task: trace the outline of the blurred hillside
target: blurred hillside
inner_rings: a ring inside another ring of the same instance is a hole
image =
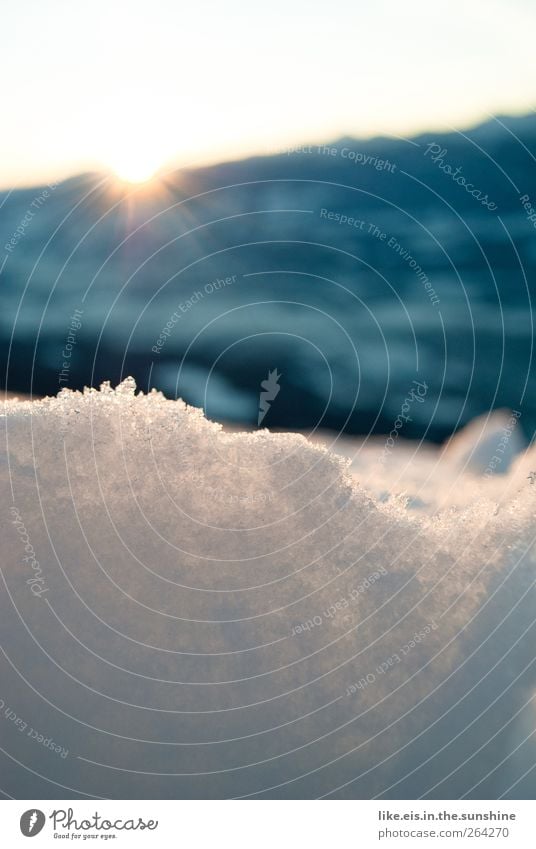
[[[265,427],[341,429],[352,432],[389,432],[415,379],[428,387],[423,403],[414,403],[403,436],[440,440],[480,413],[497,406],[522,410],[525,431],[536,427],[536,388],[531,366],[533,336],[531,299],[536,286],[536,216],[531,220],[530,206],[536,207],[536,116],[494,119],[464,134],[425,135],[412,139],[344,139],[328,144],[161,176],[153,185],[126,188],[108,175],[87,174],[56,185],[0,194],[0,344],[3,386],[11,391],[54,394],[63,386],[72,389],[133,375],[142,390],[151,386],[205,408],[209,417],[256,426],[261,382],[273,368],[281,374],[280,391],[262,422]]]

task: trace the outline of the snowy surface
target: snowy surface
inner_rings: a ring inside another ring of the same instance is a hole
[[[505,441],[509,411],[474,423],[442,449],[399,440],[385,461],[385,441],[288,434],[226,433],[198,410],[156,394],[137,394],[129,379],[114,392],[109,387],[32,402],[5,401],[2,412],[1,495],[2,530],[0,744],[4,792],[18,798],[114,797],[119,798],[320,797],[460,798],[533,797],[536,781],[534,732],[534,559],[536,450],[525,446],[515,423]],[[502,460],[486,475],[492,456]]]
[[[499,410],[477,418],[442,446],[399,438],[394,449],[386,448],[387,437],[373,437],[361,438],[330,434],[319,434],[312,437],[315,442],[349,460],[349,470],[357,482],[380,501],[401,499],[408,508],[432,515],[451,506],[465,507],[483,499],[501,503],[512,499],[531,481],[530,472],[536,469],[536,452],[527,451],[527,441],[521,429],[519,415]]]

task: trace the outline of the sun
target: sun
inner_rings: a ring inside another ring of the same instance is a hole
[[[151,157],[144,155],[144,151],[131,152],[127,152],[117,160],[117,162],[111,164],[112,170],[119,179],[125,182],[136,184],[144,183],[150,181],[155,175],[161,165],[162,164]]]
[[[116,135],[113,145],[102,159],[120,181],[130,183],[137,184],[149,182],[163,166],[167,158],[166,152],[154,137],[152,133],[143,133],[137,128],[133,127],[129,132]]]
[[[174,113],[169,103],[159,100],[151,89],[141,88],[133,92],[126,92],[114,106],[110,104],[102,111],[98,129],[97,157],[107,171],[111,171],[119,181],[134,184],[147,183],[166,167],[176,154],[177,141],[180,137],[178,125],[171,125],[169,115]]]

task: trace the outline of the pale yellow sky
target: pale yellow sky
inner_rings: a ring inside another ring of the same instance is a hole
[[[533,57],[536,5],[529,0],[452,0],[447,4],[433,4],[426,0],[331,0],[272,0],[266,3],[201,0],[186,5],[178,0],[95,0],[90,4],[76,0],[27,0],[3,8],[3,42],[0,64],[5,93],[0,150],[0,187],[46,182],[86,170],[109,168],[127,177],[144,177],[160,167],[189,165],[280,149],[293,144],[333,139],[340,135],[409,134],[428,128],[463,127],[497,113],[519,113],[531,110],[535,104],[536,80]]]

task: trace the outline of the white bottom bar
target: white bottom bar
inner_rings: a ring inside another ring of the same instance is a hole
[[[340,849],[379,846],[437,847],[448,846],[501,846],[510,849],[528,849],[534,847],[534,802],[459,801],[292,801],[43,801],[6,801],[0,804],[1,845],[7,847],[28,846],[28,838],[36,837],[36,847],[61,846],[70,843],[101,846],[106,845],[172,846],[199,849],[218,847],[228,849],[286,849],[302,846],[312,849]]]

